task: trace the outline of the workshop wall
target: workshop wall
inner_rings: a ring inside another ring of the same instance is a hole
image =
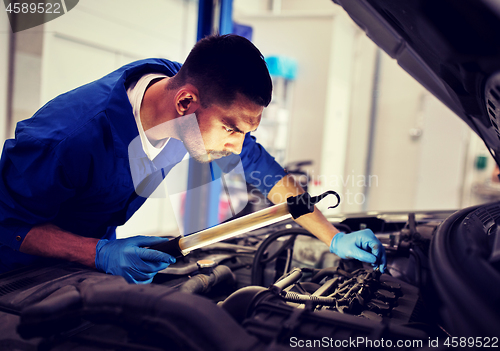
[[[334,211],[353,212],[377,210],[456,209],[464,205],[464,179],[471,170],[467,148],[471,133],[463,122],[398,66],[397,62],[378,49],[342,10],[329,0],[298,1],[294,0],[249,2],[242,0],[235,0],[235,20],[253,27],[253,41],[265,55],[282,55],[294,58],[298,63],[298,72],[294,87],[289,129],[289,146],[287,150],[287,162],[312,159],[315,165],[308,170],[315,184],[309,189],[314,194],[333,188],[343,197],[342,205]],[[324,210],[328,204],[323,203],[318,206]]]
[[[461,207],[461,191],[464,180],[464,163],[467,156],[467,139],[471,130],[458,117],[428,92],[414,79],[400,68],[387,54],[383,53],[381,57],[380,78],[373,147],[372,174],[377,177],[378,183],[369,189],[368,210],[379,210],[452,209]]]
[[[13,137],[15,127],[17,122],[31,117],[43,104],[40,99],[41,87],[41,70],[43,50],[43,38],[45,26],[42,25],[37,27],[14,34],[14,45],[15,49],[13,57],[14,61],[12,66],[14,67],[12,81],[12,114],[8,126],[9,137]]]
[[[343,11],[328,0],[300,1],[273,1],[267,5],[249,7],[246,1],[235,0],[235,21],[251,26],[253,30],[253,41],[265,56],[278,55],[289,56],[298,62],[298,73],[294,83],[288,135],[287,162],[311,160],[315,163],[306,169],[312,179],[311,192],[316,193],[335,188],[346,200],[345,192],[363,193],[364,189],[359,190],[357,183],[352,184],[343,180],[354,177],[352,173],[365,175],[371,102],[375,45],[370,42]],[[348,202],[344,201],[336,211],[360,211],[363,206],[352,201]],[[327,207],[327,204],[319,204],[320,208]]]
[[[331,63],[327,75],[328,81],[325,120],[322,132],[323,137],[321,171],[320,177],[317,177],[318,193],[333,189],[339,192],[342,198],[342,204],[330,213],[345,211],[345,206],[354,202],[345,195],[348,189],[345,176],[348,147],[350,137],[348,133],[351,120],[351,103],[354,99],[360,104],[370,104],[369,100],[364,101],[356,99],[356,93],[353,89],[353,76],[355,68],[355,49],[358,30],[344,13],[338,13],[334,18],[332,38],[330,49],[330,59]],[[352,149],[351,158],[360,159],[367,150],[359,149]],[[319,207],[325,211],[329,205],[324,201]],[[359,155],[354,153],[360,151]]]
[[[372,134],[371,125],[373,102],[375,94],[374,85],[378,47],[361,31],[356,31],[352,59],[352,67],[351,98],[349,108],[349,124],[347,133],[347,147],[345,159],[345,169],[342,180],[341,188],[344,196],[340,211],[348,213],[364,211],[370,187],[366,185],[370,182],[370,167],[369,162],[370,142]]]
[[[0,16],[0,142],[3,144],[6,135],[7,113],[7,100],[8,78],[8,65],[9,43],[9,38],[10,28],[6,12],[1,11]]]
[[[42,85],[42,101],[44,102],[67,90],[98,78],[112,70],[134,60],[150,57],[162,57],[182,62],[196,40],[197,2],[192,0],[150,0],[138,2],[134,0],[87,0],[78,4],[69,16],[65,16],[46,24]]]
[[[333,11],[335,7],[331,7],[328,13],[308,10],[306,14],[290,9],[272,13],[271,9],[261,9],[257,12],[238,12],[239,4],[245,1],[236,1],[234,18],[236,22],[251,26],[253,30],[253,42],[265,56],[279,55],[294,58],[297,62],[298,68],[296,80],[294,81],[289,130],[288,135],[289,140],[286,161],[290,162],[307,160],[311,159],[314,163],[313,167],[314,173],[319,174],[321,166],[322,131],[326,109],[326,93],[328,82],[327,74],[330,66],[330,49],[333,21]]]

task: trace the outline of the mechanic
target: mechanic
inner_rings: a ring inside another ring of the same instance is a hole
[[[150,283],[156,273],[176,261],[170,255],[147,248],[168,239],[142,236],[116,240],[115,227],[124,224],[144,202],[149,194],[140,193],[132,178],[130,147],[133,140],[141,140],[143,156],[147,156],[143,169],[153,169],[161,181],[175,163],[180,162],[186,153],[200,162],[209,162],[230,154],[239,154],[248,180],[271,175],[275,183],[259,182],[258,187],[272,202],[283,202],[287,197],[304,192],[301,188],[255,140],[249,133],[259,125],[263,109],[271,100],[272,82],[262,55],[250,41],[235,35],[206,37],[196,44],[183,65],[163,59],[146,59],[129,64],[98,80],[61,95],[46,104],[31,118],[17,124],[15,139],[5,141],[0,161],[0,273],[50,258],[77,262],[111,274],[123,276],[129,282]],[[317,209],[312,213],[302,217],[296,221],[327,244],[339,256],[359,259],[385,270],[385,250],[369,229],[347,234],[339,233]],[[198,123],[200,138],[189,128],[182,128],[182,123],[168,125],[169,121],[181,121],[190,116]]]

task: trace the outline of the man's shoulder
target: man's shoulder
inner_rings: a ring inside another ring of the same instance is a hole
[[[38,137],[43,137],[48,135],[57,139],[64,138],[78,130],[84,129],[85,125],[89,123],[98,116],[110,112],[120,116],[120,120],[133,118],[132,112],[125,89],[127,82],[137,76],[155,72],[163,73],[172,76],[182,67],[179,63],[160,58],[150,58],[132,62],[118,69],[99,79],[59,95],[46,104],[29,119],[20,122],[16,132],[26,132],[30,134],[34,134]]]
[[[81,147],[90,146],[102,137],[107,136],[114,140],[113,134],[115,129],[121,130],[124,140],[130,139],[137,133],[131,105],[128,100],[125,87],[128,79],[133,79],[134,76],[157,72],[173,76],[181,66],[179,63],[160,58],[150,58],[132,62],[120,68],[97,80],[57,96],[42,107],[29,119],[19,122],[16,129],[16,136],[25,135],[51,148],[61,148],[57,146],[76,144]],[[94,135],[97,133],[103,133],[106,135]]]
[[[151,73],[162,73],[168,76],[172,76],[176,74],[182,66],[180,63],[161,58],[148,58],[135,61],[121,67],[115,71],[110,74],[111,75],[116,74],[123,75],[125,80],[129,80],[135,77],[140,76]]]
[[[165,68],[174,71],[172,72],[176,72],[182,65],[181,63],[163,58],[144,58],[146,59],[142,59],[131,62],[130,63],[123,66],[121,67],[126,69],[128,68],[139,67],[145,65],[149,65],[153,67],[156,66]]]

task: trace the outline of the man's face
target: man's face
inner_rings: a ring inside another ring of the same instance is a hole
[[[195,113],[202,139],[202,142],[189,131],[183,136],[182,141],[192,157],[203,164],[231,154],[240,154],[243,144],[245,134],[255,130],[260,123],[263,107],[252,102],[243,95],[239,94],[231,106],[226,107],[219,105],[213,104],[207,108],[198,108]]]

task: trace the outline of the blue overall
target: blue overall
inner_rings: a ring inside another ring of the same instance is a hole
[[[61,95],[47,103],[31,118],[18,123],[14,139],[10,139],[5,142],[0,161],[0,273],[35,262],[39,258],[19,252],[22,241],[33,226],[51,223],[65,230],[81,236],[97,238],[113,238],[116,226],[122,225],[136,212],[146,199],[135,190],[131,173],[128,147],[139,134],[126,90],[129,83],[148,73],[162,73],[172,77],[180,68],[181,64],[163,59],[146,59],[129,64],[98,80]],[[281,166],[256,142],[254,137],[247,135],[240,155],[247,181],[266,194],[285,173]],[[181,161],[186,152],[180,141],[172,139],[149,166],[153,169],[152,178],[163,179],[172,166]]]

